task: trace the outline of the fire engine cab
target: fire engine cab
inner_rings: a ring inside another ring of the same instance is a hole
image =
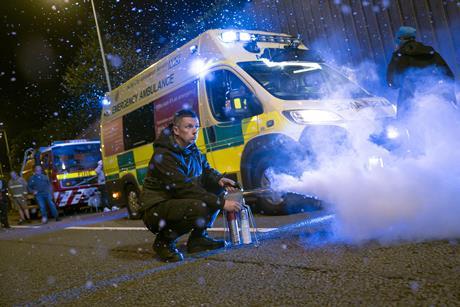
[[[69,140],[53,142],[49,147],[42,147],[37,150],[32,149],[28,149],[25,154],[22,171],[22,175],[27,181],[33,174],[35,165],[41,165],[44,171],[49,177],[53,187],[53,198],[58,208],[62,207],[82,205],[86,205],[91,196],[95,195],[99,187],[97,177],[95,170],[101,157],[100,148],[100,141],[96,140]]]

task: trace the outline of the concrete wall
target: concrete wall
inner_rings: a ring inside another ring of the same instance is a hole
[[[381,67],[385,67],[389,61],[394,47],[394,33],[402,25],[415,27],[418,33],[417,39],[435,48],[444,58],[455,73],[457,80],[460,79],[460,1],[455,0],[321,0],[252,0],[246,7],[246,11],[253,16],[255,28],[262,30],[271,30],[295,35],[299,33],[306,44],[315,48],[321,48],[323,52],[330,55],[340,63],[358,64],[365,59],[371,60]]]

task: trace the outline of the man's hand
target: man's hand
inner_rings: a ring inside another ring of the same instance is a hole
[[[218,182],[221,187],[223,187],[226,191],[231,192],[235,192],[239,191],[239,187],[238,189],[236,182],[231,179],[222,177]]]
[[[224,205],[223,209],[229,212],[236,212],[241,210],[242,209],[242,205],[238,202],[233,200],[226,199]]]

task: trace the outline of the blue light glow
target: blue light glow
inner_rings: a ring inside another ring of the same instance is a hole
[[[110,100],[106,97],[105,96],[102,100],[102,102],[103,106],[107,106],[111,104]]]

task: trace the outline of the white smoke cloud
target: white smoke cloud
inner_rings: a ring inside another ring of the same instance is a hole
[[[320,160],[319,167],[312,170],[309,163],[304,163],[304,172],[299,178],[284,174],[275,174],[272,187],[278,190],[309,194],[314,194],[329,204],[331,210],[336,213],[335,235],[338,239],[357,243],[372,239],[376,239],[386,243],[398,240],[419,240],[452,238],[460,236],[460,112],[450,103],[435,95],[430,95],[426,92],[414,98],[415,107],[413,112],[403,124],[409,130],[400,129],[402,145],[393,151],[389,151],[369,141],[369,135],[382,128],[382,123],[368,121],[356,123],[350,128],[351,148],[339,153],[330,151],[318,153]],[[374,165],[369,164],[369,157],[374,157]],[[322,135],[317,138],[323,141],[329,136]]]

